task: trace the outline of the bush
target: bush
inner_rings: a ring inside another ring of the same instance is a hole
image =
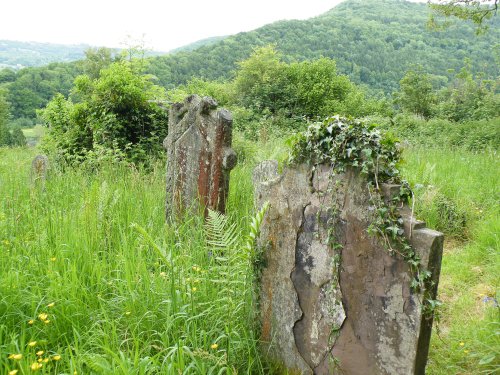
[[[14,146],[25,146],[27,142],[23,132],[20,127],[15,127],[11,132],[11,145]]]
[[[483,120],[463,122],[459,123],[443,119],[431,119],[427,121],[416,116],[410,115],[400,114],[392,119],[376,118],[380,127],[394,132],[401,138],[407,140],[410,144],[437,147],[458,147],[467,149],[473,151],[481,151],[487,149],[494,149],[496,150],[500,148],[500,117],[495,118],[488,120]]]
[[[121,150],[129,161],[140,163],[161,152],[161,143],[167,132],[167,113],[155,103],[155,99],[164,98],[164,93],[161,88],[152,84],[148,76],[137,74],[129,62],[117,62],[102,70],[98,79],[82,76],[77,77],[71,98],[66,100],[61,94],[57,95],[40,114],[49,127],[48,135],[43,142],[43,147],[48,151],[57,154],[67,160],[81,160],[98,146],[113,150]]]
[[[375,100],[368,100],[364,92],[350,81],[347,76],[338,74],[335,60],[324,58],[311,61],[296,62],[288,64],[280,61],[280,57],[273,47],[267,46],[256,50],[250,58],[242,62],[234,80],[234,85],[236,96],[240,104],[259,113],[274,115],[278,114],[278,117],[298,118],[305,117],[312,119],[322,118],[332,113],[356,117],[365,116],[370,113],[389,114],[388,102]]]

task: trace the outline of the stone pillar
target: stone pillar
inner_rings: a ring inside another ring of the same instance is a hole
[[[271,204],[262,225],[258,243],[263,249],[265,267],[262,271],[260,290],[260,304],[264,352],[269,354],[271,360],[280,363],[292,373],[307,374],[424,374],[433,318],[423,316],[420,300],[422,296],[409,289],[412,277],[406,261],[397,255],[390,255],[380,239],[366,232],[375,214],[365,179],[354,169],[333,177],[329,166],[323,165],[313,169],[305,165],[285,169],[282,175],[278,174],[277,163],[266,161],[254,170],[255,198],[257,208],[267,201]],[[406,234],[425,268],[431,271],[434,283],[432,293],[435,298],[442,254],[443,234],[426,228],[423,222],[412,220],[409,210],[403,206],[401,212]],[[398,185],[383,185],[382,189],[387,198],[400,190]]]
[[[166,205],[166,213],[168,220],[187,211],[197,212],[202,208],[206,214],[207,208],[224,213],[229,189],[229,178],[230,170],[236,165],[236,153],[231,149],[232,135],[232,116],[230,112],[224,109],[217,109],[217,102],[212,98],[193,95],[186,98],[183,103],[175,103],[170,107],[169,116],[168,135],[164,140],[163,145],[167,152]]]

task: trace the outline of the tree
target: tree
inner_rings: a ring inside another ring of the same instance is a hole
[[[121,60],[121,56],[115,54],[113,50],[105,47],[98,48],[88,48],[85,52],[86,59],[82,62],[84,73],[93,79],[98,79],[101,70],[106,68],[114,62]]]
[[[456,17],[463,20],[470,20],[479,26],[478,31],[483,31],[488,27],[483,23],[497,13],[500,0],[428,0],[428,3],[435,12],[446,17]],[[431,15],[431,25],[436,25],[435,20]]]
[[[431,114],[433,105],[435,101],[435,97],[433,93],[433,87],[430,74],[424,72],[422,67],[418,66],[415,70],[411,70],[407,72],[400,82],[400,91],[396,95],[396,102],[400,105],[403,110],[419,115],[425,118],[429,118]]]
[[[14,146],[25,146],[27,142],[23,132],[20,127],[16,127],[12,130],[11,135],[11,145]]]
[[[499,82],[488,80],[484,80],[474,76],[471,72],[471,63],[465,65],[450,83],[449,85],[438,92],[439,103],[436,108],[437,116],[454,121],[462,121],[488,119],[500,116],[500,94],[495,93],[495,87]]]
[[[0,69],[0,84],[8,82],[11,82],[15,81],[16,77],[16,72],[12,69],[6,68],[2,68],[4,69]]]
[[[9,111],[9,105],[5,98],[5,93],[2,91],[0,91],[0,146],[5,146],[11,144],[11,135],[8,129]]]
[[[114,62],[108,67],[101,70],[99,78],[93,80],[85,74],[76,78],[71,97],[67,100],[61,95],[56,96],[40,114],[49,126],[48,136],[44,143],[45,147],[69,159],[84,157],[95,148],[114,150],[124,153],[131,162],[143,162],[147,156],[153,156],[161,152],[161,142],[167,133],[167,113],[153,102],[164,97],[164,90],[152,83],[149,76],[138,74],[129,61]]]
[[[274,45],[269,45],[264,47],[256,48],[249,58],[239,63],[239,69],[234,81],[236,92],[243,105],[250,107],[253,106],[261,107],[267,105],[259,102],[264,95],[263,91],[271,82],[273,78],[277,76],[277,72],[282,65],[279,54]]]

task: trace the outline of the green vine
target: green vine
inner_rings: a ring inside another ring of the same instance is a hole
[[[305,132],[297,134],[291,141],[290,164],[296,164],[306,162],[315,166],[322,164],[329,164],[332,168],[333,174],[343,173],[349,168],[356,168],[367,177],[370,196],[370,202],[375,212],[375,217],[368,229],[369,233],[381,237],[391,255],[399,255],[406,261],[412,274],[411,288],[414,292],[422,293],[422,307],[424,315],[430,317],[441,302],[431,299],[431,292],[433,285],[431,274],[422,264],[418,255],[411,246],[404,235],[403,220],[397,210],[403,203],[408,203],[412,193],[408,183],[400,178],[398,167],[400,160],[400,151],[397,138],[389,133],[384,134],[373,124],[354,119],[332,116],[323,121],[311,123]],[[400,194],[387,203],[380,195],[380,183],[401,184]]]

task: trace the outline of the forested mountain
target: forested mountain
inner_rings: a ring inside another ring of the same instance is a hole
[[[186,45],[176,48],[168,52],[170,53],[185,52],[192,51],[199,48],[203,46],[209,46],[214,44],[227,38],[227,36],[217,36],[213,37],[202,39]]]
[[[66,45],[46,43],[13,41],[7,40],[0,40],[0,68],[10,68],[17,69],[25,67],[40,66],[46,65],[53,62],[68,62],[78,60],[84,58],[84,52],[89,46],[84,44],[74,45]]]
[[[173,88],[196,77],[212,80],[232,78],[239,61],[247,59],[255,47],[274,44],[285,62],[300,61],[322,57],[336,59],[338,72],[347,75],[355,83],[365,85],[370,92],[390,94],[399,88],[399,82],[406,72],[416,64],[422,65],[423,71],[433,75],[433,84],[438,88],[451,80],[468,59],[472,74],[480,72],[486,79],[499,77],[500,49],[500,17],[494,17],[488,32],[482,35],[475,35],[475,25],[459,21],[443,31],[432,31],[426,27],[430,9],[424,4],[407,2],[400,0],[347,0],[331,10],[317,17],[302,21],[280,21],[249,32],[244,32],[218,40],[213,38],[201,41],[203,45],[193,50],[191,45],[176,53],[148,58],[149,64],[147,71],[157,77],[158,83],[167,88]],[[0,85],[8,89],[8,100],[11,104],[11,113],[14,118],[24,117],[35,118],[35,109],[43,107],[54,93],[59,92],[67,95],[75,76],[82,73],[81,62],[55,63],[44,67],[23,69],[17,72],[10,70],[0,70]]]
[[[462,67],[466,58],[471,60],[475,71],[481,71],[490,77],[496,77],[498,73],[500,29],[500,19],[493,20],[489,33],[477,36],[473,25],[461,21],[440,32],[428,30],[427,25],[429,10],[425,4],[412,3],[399,0],[347,0],[323,15],[303,21],[280,21],[249,32],[241,33],[227,38],[215,44],[201,47],[194,51],[152,58],[151,70],[159,79],[161,84],[168,87],[185,82],[194,76],[213,79],[230,77],[238,62],[248,57],[254,47],[274,43],[287,60],[303,60],[329,56],[336,60],[340,72],[348,75],[354,82],[365,84],[374,89],[389,93],[398,88],[398,82],[412,64],[422,64],[427,72],[437,75],[443,83],[454,74],[448,70],[457,70]]]

